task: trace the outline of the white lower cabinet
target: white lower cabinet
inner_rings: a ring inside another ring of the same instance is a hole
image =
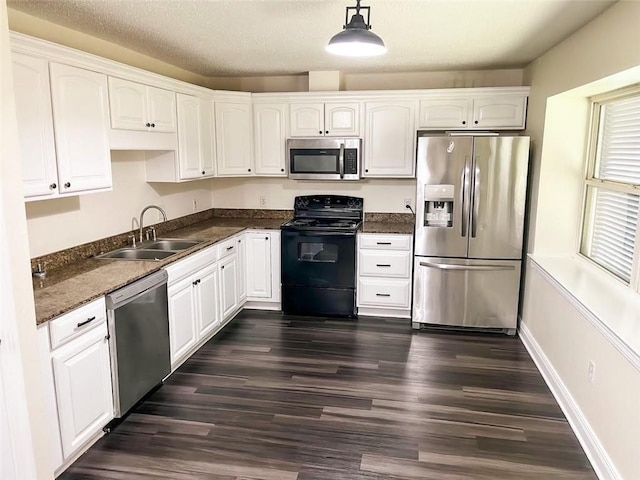
[[[262,301],[273,305],[263,307],[268,308],[279,309],[280,300],[280,231],[248,231],[246,235],[246,272],[247,300],[252,307],[259,308]]]
[[[221,261],[219,266],[220,270],[221,292],[222,318],[225,320],[233,314],[237,310],[238,304],[237,273],[237,255],[234,254],[222,260]]]
[[[358,239],[358,269],[357,302],[359,315],[381,315],[406,318],[410,318],[411,296],[412,236],[397,234],[359,234]]]
[[[219,295],[217,262],[218,250],[217,246],[213,246],[166,267],[169,276],[168,285],[168,302],[170,345],[172,371],[176,368],[202,343],[213,333],[220,322],[219,305]]]
[[[236,243],[237,266],[238,266],[236,279],[238,300],[239,305],[241,306],[245,303],[247,296],[247,286],[246,265],[246,238],[244,233],[237,238]]]
[[[38,347],[42,364],[45,406],[49,424],[42,428],[50,433],[53,466],[58,473],[103,434],[102,429],[114,416],[111,370],[105,302],[103,297],[61,316],[38,328]]]

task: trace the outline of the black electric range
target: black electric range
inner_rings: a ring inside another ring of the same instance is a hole
[[[281,226],[281,235],[282,309],[285,314],[307,315],[356,316],[356,235],[361,226],[363,217],[363,199],[358,197],[331,195],[296,196],[294,207],[295,218]]]

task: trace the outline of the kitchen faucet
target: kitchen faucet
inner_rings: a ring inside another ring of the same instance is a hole
[[[163,221],[167,221],[167,217],[166,213],[161,207],[154,205],[150,205],[143,208],[143,209],[140,215],[139,223],[140,229],[139,235],[139,239],[142,244],[143,240],[143,218],[146,211],[153,208],[157,209],[162,215],[163,217]]]

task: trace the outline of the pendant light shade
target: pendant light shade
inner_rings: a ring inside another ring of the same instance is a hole
[[[330,53],[338,55],[354,57],[362,57],[375,56],[384,54],[387,50],[382,39],[374,33],[370,31],[370,6],[360,7],[360,0],[357,0],[356,7],[346,7],[346,13],[344,30],[332,37],[325,49]],[[360,13],[361,10],[366,10],[367,14],[367,21]],[[349,10],[356,10],[349,22]]]

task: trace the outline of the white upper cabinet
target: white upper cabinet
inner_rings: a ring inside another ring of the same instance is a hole
[[[217,170],[219,176],[252,176],[252,116],[250,100],[244,102],[215,102],[215,134]]]
[[[491,128],[496,129],[525,129],[526,103],[527,96],[523,94],[508,94],[489,95],[483,94],[471,95],[466,97],[444,98],[435,95],[431,98],[425,98],[420,101],[419,128],[438,130],[474,130]]]
[[[212,100],[199,98],[191,95],[177,94],[179,165],[179,175],[181,180],[209,177],[215,175],[214,160],[212,113]]]
[[[346,136],[356,136],[360,135],[359,123],[361,106],[360,102],[325,102],[321,103],[290,103],[290,137]]]
[[[283,103],[273,104],[253,104],[253,111],[255,174],[262,176],[286,176],[286,111],[287,105]]]
[[[449,98],[439,99],[420,100],[419,126],[423,128],[436,128],[441,129],[445,128],[456,129],[464,129],[468,128],[468,118],[470,109],[471,101],[467,99],[453,99]]]
[[[365,107],[366,119],[364,141],[364,177],[413,177],[415,164],[415,147],[416,137],[415,118],[417,107],[417,101],[391,100],[390,101],[366,102]]]
[[[52,113],[48,63],[45,59],[13,53],[13,70],[18,134],[23,176],[23,190],[25,198],[48,198],[58,196],[58,182]]]
[[[109,189],[112,185],[109,139],[108,135],[109,125],[109,111],[107,79],[106,75],[62,64],[50,63],[51,95],[52,99],[55,141],[57,154],[58,175],[61,193],[76,193],[90,190]]]
[[[526,96],[521,95],[517,96],[499,95],[498,96],[475,99],[473,102],[473,126],[479,128],[506,128],[525,129]]]
[[[176,132],[176,100],[174,92],[113,77],[109,77],[109,85],[111,116],[111,128],[120,129],[159,132]]]

